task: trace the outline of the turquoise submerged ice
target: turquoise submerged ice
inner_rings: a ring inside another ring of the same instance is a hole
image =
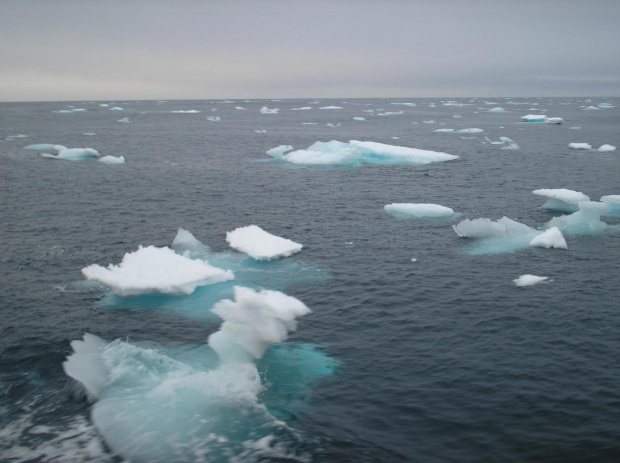
[[[445,153],[391,145],[373,142],[366,142],[351,140],[348,144],[334,140],[328,142],[316,142],[305,150],[291,151],[293,146],[283,145],[270,150],[266,153],[276,159],[294,164],[305,165],[360,165],[365,163],[386,165],[407,164],[421,165],[458,159],[458,156]]]
[[[331,374],[336,367],[336,363],[312,345],[274,345],[287,339],[288,333],[296,328],[296,318],[311,312],[301,301],[276,291],[258,291],[237,287],[234,292],[234,300],[221,301],[214,310],[224,319],[219,331],[209,337],[209,344],[201,346],[181,346],[137,345],[117,340],[110,343],[88,333],[80,340],[71,342],[73,352],[63,364],[64,371],[83,386],[90,400],[94,402],[90,416],[96,428],[115,453],[132,462],[209,461],[227,461],[234,454],[239,461],[261,461],[271,459],[299,458],[299,438],[284,421],[303,411],[310,398],[312,387],[321,379]]]

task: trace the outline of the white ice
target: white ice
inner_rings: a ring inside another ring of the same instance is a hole
[[[265,231],[261,228],[255,225],[244,226],[227,233],[226,240],[233,249],[246,253],[251,257],[257,260],[269,260],[289,256],[302,250],[303,245],[288,239],[276,236]]]
[[[367,119],[363,117],[353,117],[353,120],[358,121],[366,121]]]
[[[586,143],[569,143],[568,147],[572,149],[579,150],[591,150],[592,148],[592,146],[590,144]]]
[[[533,238],[530,243],[530,246],[547,248],[568,249],[567,243],[566,242],[561,231],[556,227],[552,227],[541,234]]]
[[[529,274],[525,274],[512,281],[516,284],[514,285],[522,287],[525,286],[530,286],[535,285],[544,281],[548,280],[548,277],[543,277]]]
[[[609,210],[603,215],[613,217],[620,217],[620,195],[607,195],[600,197],[600,201],[605,203],[609,205]]]
[[[52,150],[58,152],[62,150],[67,149],[66,147],[62,145],[45,143],[43,144],[35,144],[29,145],[24,147],[24,149],[40,151],[47,151]]]
[[[545,122],[549,124],[562,124],[563,120],[562,118],[558,117],[549,117],[551,118],[547,118]]]
[[[495,113],[502,113],[507,111],[504,108],[500,107],[495,107],[490,109],[486,112]]]
[[[347,165],[368,163],[379,164],[425,164],[458,159],[458,156],[437,152],[372,142],[364,142],[351,140],[348,144],[334,140],[329,142],[316,142],[305,150],[297,150],[284,155],[281,147],[267,151],[270,156],[290,163],[304,165]]]
[[[201,260],[194,260],[176,253],[168,247],[159,248],[154,246],[141,247],[138,250],[124,255],[121,263],[117,265],[109,264],[107,268],[94,264],[82,269],[82,273],[87,279],[98,281],[109,287],[117,294],[121,296],[131,296],[143,294],[159,293],[176,295],[181,294],[189,295],[198,287],[235,279],[232,271],[214,267]]]
[[[74,161],[90,159],[94,159],[99,157],[99,153],[95,149],[89,148],[67,148],[59,150],[57,155],[54,155],[46,153],[41,153],[41,156],[48,158],[54,159]]]
[[[170,113],[181,114],[196,114],[202,112],[198,110],[172,110],[174,111],[170,111]]]
[[[278,114],[279,110],[280,109],[276,108],[271,109],[266,106],[262,106],[259,110],[261,114]]]
[[[605,232],[609,229],[609,225],[600,220],[601,216],[609,211],[609,204],[604,202],[586,201],[582,201],[577,204],[579,210],[570,215],[554,217],[543,227],[547,229],[555,227],[559,228],[563,233],[572,234],[583,234],[587,235]]]
[[[342,107],[336,106],[327,106],[323,107],[319,107],[318,109],[326,110],[329,109],[343,109]]]
[[[125,164],[126,161],[124,156],[114,157],[116,156],[107,155],[98,159],[98,161],[107,164]]]
[[[513,220],[505,216],[496,221],[486,218],[480,218],[472,220],[466,219],[452,227],[460,237],[471,238],[482,238],[512,236],[531,236],[532,238],[540,232],[526,225]]]
[[[538,115],[530,114],[528,115],[520,117],[523,122],[546,122],[548,116],[544,115]]]
[[[234,300],[221,300],[210,310],[224,320],[219,331],[209,337],[209,344],[223,362],[240,361],[247,361],[253,359],[260,359],[271,345],[284,341],[288,338],[288,333],[297,329],[295,319],[312,311],[302,302],[295,298],[278,291],[262,290],[257,292],[249,288],[234,286]]]
[[[421,219],[450,219],[458,216],[452,208],[436,204],[422,203],[393,203],[384,206],[384,211],[400,216]]]
[[[612,145],[608,144],[604,144],[600,146],[597,151],[602,152],[611,152],[616,150],[616,147]]]
[[[547,197],[548,199],[541,207],[544,209],[568,212],[575,212],[579,210],[578,203],[582,201],[590,201],[589,197],[583,193],[574,190],[564,189],[539,189],[532,191],[532,193],[539,196]]]
[[[116,122],[121,123],[130,123],[129,118],[127,117],[120,119]]]

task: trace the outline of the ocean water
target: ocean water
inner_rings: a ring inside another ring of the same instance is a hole
[[[0,243],[0,460],[13,462],[234,461],[399,462],[474,461],[620,461],[620,238],[618,218],[602,218],[610,226],[608,232],[565,236],[569,249],[483,247],[475,240],[460,238],[450,226],[464,219],[508,217],[537,229],[559,213],[541,209],[545,199],[530,192],[543,188],[565,188],[583,192],[593,200],[620,193],[620,153],[570,150],[568,143],[620,144],[620,108],[584,109],[602,103],[620,106],[619,99],[551,98],[492,99],[419,99],[219,101],[136,101],[0,104]],[[107,288],[84,279],[80,269],[92,264],[116,264],[140,246],[171,246],[179,227],[188,230],[208,248],[209,263],[235,270],[237,282],[198,289],[192,296],[116,296]],[[304,302],[313,312],[297,320],[297,330],[250,366],[225,368],[206,342],[222,321],[208,310],[220,299],[231,297],[233,284],[281,291]],[[299,166],[272,159],[265,152],[282,144],[304,149],[317,141],[361,140],[456,154],[458,160],[421,165]],[[303,244],[302,252],[276,261],[254,262],[229,248],[225,233],[250,224]],[[51,160],[23,147],[36,142],[95,148],[101,154],[126,157],[126,165]],[[434,203],[449,207],[463,216],[452,221],[428,221],[395,217],[382,210],[389,203]],[[99,387],[97,397],[86,394],[83,385],[66,374],[62,366],[86,332],[95,352],[78,369]],[[519,122],[521,116],[532,113],[564,118],[562,125]],[[525,273],[549,277],[545,283],[517,288],[512,281]],[[521,147],[513,152],[485,142],[508,136]],[[434,133],[436,128],[482,128],[484,133],[464,134]],[[278,114],[260,114],[262,106],[279,109]],[[87,111],[61,113],[72,107]]]

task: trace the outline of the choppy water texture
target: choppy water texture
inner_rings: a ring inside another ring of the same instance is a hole
[[[620,265],[620,233],[566,236],[569,250],[517,247],[511,252],[486,253],[472,240],[457,237],[449,222],[416,220],[388,215],[382,208],[391,203],[439,203],[470,219],[507,217],[535,228],[547,223],[555,214],[540,208],[545,199],[530,193],[536,189],[569,188],[597,198],[620,194],[620,153],[570,150],[568,143],[620,145],[620,108],[586,109],[601,103],[620,104],[615,99],[498,99],[492,100],[342,100],[107,102],[0,104],[0,226],[2,288],[0,295],[0,458],[4,461],[123,461],[114,451],[144,443],[150,431],[159,436],[156,444],[175,449],[176,461],[327,461],[332,462],[421,461],[618,461],[620,457]],[[218,370],[206,337],[217,331],[221,320],[207,308],[231,293],[232,282],[186,296],[123,298],[84,280],[80,270],[88,265],[116,263],[140,245],[170,246],[180,226],[208,246],[213,265],[226,263],[248,287],[279,290],[304,302],[313,312],[298,320],[298,330],[257,362],[255,370],[239,380]],[[370,141],[459,155],[459,160],[423,165],[298,166],[272,159],[265,152],[281,144],[304,150],[317,141]],[[106,343],[107,367],[125,382],[95,405],[87,400],[82,387],[64,373],[62,364],[86,332]],[[228,248],[225,232],[252,224],[305,246],[299,254],[269,263],[256,263]],[[126,164],[46,159],[22,147],[40,142],[95,149],[102,155],[125,156]],[[102,430],[93,425],[100,416],[123,413],[126,426]],[[564,118],[562,125],[519,122],[521,116],[535,113]],[[550,278],[537,286],[517,287],[512,281],[526,273]],[[510,137],[521,149],[508,151],[484,141]],[[128,398],[123,391],[156,387],[156,401],[149,402],[138,392]],[[483,128],[485,133],[433,133],[437,128]],[[262,106],[279,109],[278,114],[260,114]],[[184,424],[175,431],[166,427],[166,420]],[[605,218],[610,225],[619,225],[619,218]],[[137,439],[126,438],[129,426]],[[86,111],[62,112],[72,106]]]

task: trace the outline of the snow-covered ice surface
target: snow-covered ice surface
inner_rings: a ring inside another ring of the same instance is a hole
[[[250,226],[241,227],[226,233],[226,240],[233,249],[243,252],[255,259],[260,260],[269,260],[289,256],[302,250],[302,245],[291,240],[274,235],[255,225],[248,225]]]
[[[82,272],[87,279],[97,281],[109,287],[117,294],[121,296],[131,296],[155,293],[188,295],[194,292],[197,287],[221,282],[234,279],[233,271],[216,268],[203,261],[191,259],[176,253],[171,248],[163,247],[147,246],[126,254],[118,265],[111,264],[106,268],[97,264],[93,264],[82,269]]]

